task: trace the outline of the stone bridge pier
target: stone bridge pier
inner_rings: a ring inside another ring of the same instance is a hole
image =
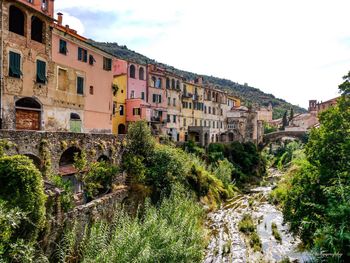
[[[12,130],[0,130],[0,139],[8,141],[10,145],[4,149],[5,153],[9,155],[20,154],[28,156],[41,171],[50,163],[53,171],[58,174],[65,175],[74,174],[74,169],[73,164],[75,155],[80,155],[83,150],[86,154],[86,158],[88,162],[93,162],[103,160],[115,164],[119,164],[121,157],[123,138],[110,134],[94,134],[80,133],[58,132],[24,131]]]

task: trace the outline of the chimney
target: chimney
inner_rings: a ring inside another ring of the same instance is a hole
[[[58,25],[61,26],[62,26],[63,18],[63,14],[59,12],[58,14],[57,12],[58,18]]]

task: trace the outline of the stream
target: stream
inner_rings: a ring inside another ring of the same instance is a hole
[[[232,199],[227,201],[219,210],[208,214],[207,222],[207,226],[211,231],[211,235],[205,258],[203,263],[240,262],[279,262],[288,258],[290,262],[306,262],[312,259],[309,253],[300,251],[300,247],[301,241],[290,233],[287,224],[283,224],[283,216],[282,212],[278,210],[276,206],[272,205],[268,202],[268,196],[281,176],[280,172],[274,169],[270,169],[268,178],[266,178],[267,186],[261,186],[250,189],[249,193],[239,195]],[[238,224],[241,220],[244,214],[251,214],[262,244],[261,252],[255,252],[250,246],[248,237],[238,230]],[[271,223],[275,223],[280,234],[282,242],[278,242],[272,234]]]

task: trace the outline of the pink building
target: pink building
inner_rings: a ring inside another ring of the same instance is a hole
[[[127,102],[126,114],[126,118],[127,122],[135,122],[140,120],[144,120],[148,122],[151,120],[151,110],[148,103],[141,99],[128,99]]]
[[[127,99],[140,99],[146,101],[147,95],[147,67],[143,65],[141,65],[134,63],[128,62],[128,75],[127,82],[128,88],[127,95]]]
[[[28,6],[37,10],[51,17],[53,17],[54,7],[54,0],[17,0],[17,1],[27,5]]]
[[[52,38],[52,58],[55,65],[55,88],[51,90],[55,99],[53,107],[55,108],[50,117],[56,120],[58,126],[75,132],[112,133],[112,91],[113,73],[112,69],[113,61],[113,56],[88,43],[86,39],[78,34],[67,26],[62,27],[62,16],[60,15],[58,20],[59,22],[54,26]]]

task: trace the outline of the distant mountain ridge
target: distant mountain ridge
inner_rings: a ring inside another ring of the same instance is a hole
[[[307,111],[305,109],[287,102],[285,100],[277,98],[274,95],[265,93],[258,89],[245,84],[244,85],[231,81],[231,80],[189,72],[177,69],[172,66],[161,63],[129,49],[125,46],[118,45],[117,43],[97,42],[90,40],[92,44],[105,51],[114,55],[119,58],[135,62],[141,64],[155,64],[187,79],[194,79],[199,76],[202,76],[204,83],[210,83],[218,86],[222,89],[234,94],[242,99],[246,105],[251,104],[268,107],[267,106],[271,103],[274,109],[273,114],[274,119],[281,118],[285,111],[289,111],[292,107],[296,113],[303,113]]]

